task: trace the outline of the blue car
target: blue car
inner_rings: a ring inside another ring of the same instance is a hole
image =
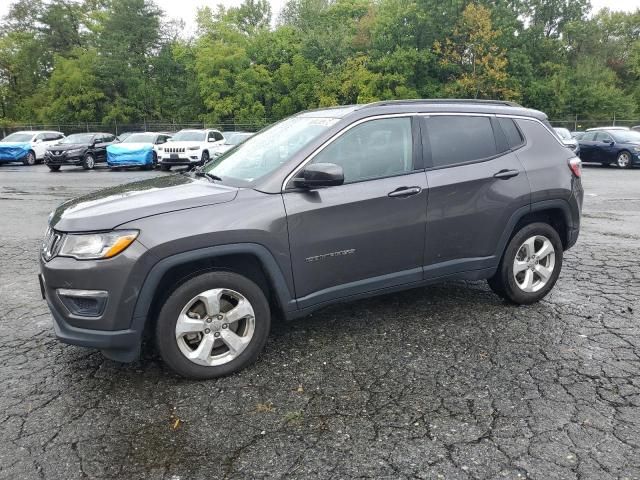
[[[144,169],[153,169],[157,164],[157,154],[154,148],[158,145],[163,144],[172,136],[166,133],[147,132],[143,133],[135,133],[128,136],[119,143],[110,145],[107,149],[107,162],[109,167],[114,169],[132,167],[140,167]]]
[[[627,168],[640,165],[640,132],[629,130],[600,129],[587,131],[579,140],[580,150],[580,158],[585,162],[596,162],[605,165],[609,165],[614,164],[621,168]]]

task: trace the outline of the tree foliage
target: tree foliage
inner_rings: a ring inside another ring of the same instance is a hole
[[[593,13],[588,0],[289,0],[276,19],[268,0],[245,0],[237,7],[198,10],[196,34],[186,36],[183,23],[167,19],[153,0],[16,0],[0,25],[0,120],[40,122],[135,122],[144,120],[230,122],[264,124],[307,108],[399,98],[458,97],[516,99],[526,106],[541,109],[554,118],[574,117],[591,118],[630,117],[640,114],[640,11],[625,13],[603,10]]]

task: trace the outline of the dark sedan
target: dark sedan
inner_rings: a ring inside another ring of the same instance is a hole
[[[580,156],[583,161],[588,162],[596,162],[605,165],[615,164],[621,168],[627,168],[640,165],[640,132],[629,130],[604,130],[592,130],[585,133],[579,141],[580,147]]]
[[[81,166],[85,169],[89,170],[94,168],[96,163],[106,161],[106,147],[115,141],[115,136],[108,133],[79,133],[70,135],[58,143],[48,148],[45,154],[45,162],[51,171],[58,171],[62,165],[70,165]]]

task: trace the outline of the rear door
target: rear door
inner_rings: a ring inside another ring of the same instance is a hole
[[[601,131],[597,133],[595,139],[596,147],[594,147],[594,153],[597,153],[597,157],[593,159],[602,163],[610,163],[616,160],[616,149],[614,140],[608,132]]]
[[[596,131],[592,131],[590,132],[586,132],[579,141],[580,149],[580,158],[584,161],[588,162],[593,161],[597,161],[594,154],[596,149],[595,144]]]
[[[515,152],[525,141],[512,119],[500,119],[487,115],[447,115],[423,116],[423,141],[429,191],[425,249],[425,279],[456,273],[489,268],[498,261],[500,239],[512,215],[519,209],[527,206],[530,201],[530,187],[526,173]]]
[[[338,164],[344,169],[345,181],[344,185],[308,190],[287,189],[282,193],[287,215],[293,273],[297,299],[301,308],[338,298],[404,284],[421,280],[426,216],[427,187],[425,174],[421,164],[418,121],[409,116],[369,119],[343,131],[314,157],[310,162]]]

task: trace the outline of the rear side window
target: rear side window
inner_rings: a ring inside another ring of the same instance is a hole
[[[597,141],[603,141],[612,142],[613,140],[611,136],[608,133],[604,132],[597,132],[595,139]]]
[[[423,141],[427,147],[430,146],[433,167],[442,167],[485,159],[494,156],[498,153],[494,134],[490,118],[479,116],[435,116],[425,118],[426,132],[423,132]]]
[[[594,141],[595,139],[596,132],[587,132],[582,136],[581,140],[586,141]]]
[[[507,144],[510,149],[514,149],[518,148],[524,144],[524,138],[513,120],[509,118],[498,118],[499,124],[506,138]]]

